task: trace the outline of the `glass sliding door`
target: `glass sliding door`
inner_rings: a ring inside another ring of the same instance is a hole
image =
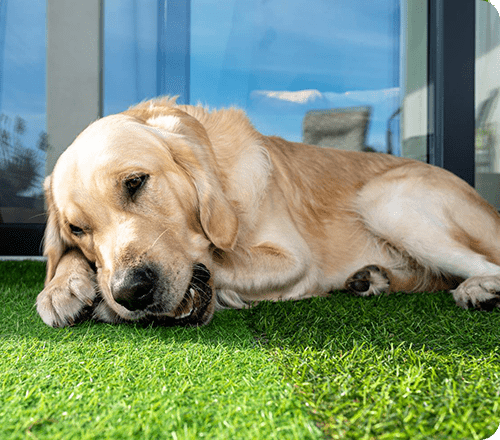
[[[42,186],[45,170],[46,153],[48,148],[46,121],[45,57],[46,13],[46,0],[13,0],[0,2],[0,255],[39,255],[45,219]]]
[[[41,181],[50,172],[57,158],[87,124],[99,116],[119,112],[140,101],[164,94],[179,95],[179,102],[217,107],[237,106],[245,110],[258,130],[267,135],[278,135],[293,141],[301,141],[329,148],[382,152],[438,163],[459,174],[475,168],[476,185],[482,195],[499,208],[500,138],[499,20],[497,11],[489,3],[475,0],[475,14],[460,14],[464,27],[455,30],[470,44],[474,36],[464,36],[465,29],[475,29],[475,69],[450,69],[460,52],[450,56],[443,39],[454,26],[439,27],[437,18],[446,20],[448,0],[330,0],[271,0],[250,2],[243,0],[54,0],[14,0],[0,2],[0,255],[38,254],[45,218]],[[475,79],[475,109],[445,111],[456,118],[446,128],[450,140],[461,131],[473,133],[453,141],[437,141],[436,124],[444,121],[436,114],[437,104],[442,104],[428,73],[449,56],[442,70],[441,85],[449,85],[455,71]],[[470,7],[470,0],[457,0],[452,4],[458,8]],[[442,53],[433,51],[441,43]],[[31,242],[30,251],[21,244]]]

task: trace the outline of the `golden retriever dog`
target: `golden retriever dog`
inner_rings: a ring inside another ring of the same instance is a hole
[[[163,98],[141,103],[122,113],[99,119],[84,130],[61,156],[45,183],[48,217],[43,250],[48,259],[45,288],[37,297],[37,310],[44,322],[53,327],[67,326],[88,318],[111,323],[134,321],[166,324],[200,325],[208,323],[218,308],[241,308],[262,300],[295,300],[316,296],[327,296],[332,290],[347,289],[360,296],[377,295],[381,293],[450,290],[459,307],[491,310],[500,306],[500,215],[466,183],[448,171],[420,162],[383,154],[342,151],[294,143],[257,133],[241,109],[210,111],[199,106],[176,105],[175,99]]]

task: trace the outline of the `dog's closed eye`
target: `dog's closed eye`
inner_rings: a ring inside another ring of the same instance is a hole
[[[85,233],[83,229],[71,224],[70,223],[69,227],[72,234],[78,237],[82,236]]]
[[[143,187],[147,180],[149,176],[146,174],[137,174],[124,179],[124,186],[129,196],[132,197]]]

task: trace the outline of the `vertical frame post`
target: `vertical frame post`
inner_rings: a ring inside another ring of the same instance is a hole
[[[430,163],[447,169],[474,186],[475,178],[475,110],[474,106],[475,70],[475,0],[429,0],[429,70],[428,75],[429,89],[429,120],[428,157]]]

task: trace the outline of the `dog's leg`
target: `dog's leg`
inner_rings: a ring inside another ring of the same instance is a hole
[[[254,235],[255,244],[244,247],[229,254],[217,248],[213,254],[213,261],[217,266],[213,271],[215,284],[220,305],[234,307],[242,307],[249,302],[265,300],[278,300],[299,299],[326,294],[329,289],[327,285],[323,286],[319,284],[324,278],[315,262],[311,251],[304,239],[297,231],[294,225],[284,213],[261,223],[258,231]]]
[[[221,303],[226,303],[232,307],[242,307],[244,302],[259,301],[264,299],[273,300],[300,299],[318,294],[318,277],[308,255],[309,251],[304,247],[302,255],[291,247],[287,248],[270,242],[266,242],[251,247],[239,255],[224,255],[213,260],[221,262],[214,272],[215,282]],[[221,251],[216,251],[216,255]]]
[[[458,305],[465,308],[489,309],[500,306],[500,217],[494,208],[485,202],[472,188],[452,174],[438,168],[420,164],[410,163],[373,179],[360,191],[357,203],[357,210],[366,227],[376,237],[409,255],[422,269],[421,273],[458,277],[466,280],[452,293]],[[416,279],[414,289],[424,290],[430,285],[433,277],[429,275],[428,280]]]
[[[54,277],[49,281],[37,298],[36,304],[38,313],[46,324],[53,327],[62,327],[73,324],[78,321],[90,318],[96,295],[95,273],[84,256],[79,250],[73,249],[62,256],[57,266]]]

